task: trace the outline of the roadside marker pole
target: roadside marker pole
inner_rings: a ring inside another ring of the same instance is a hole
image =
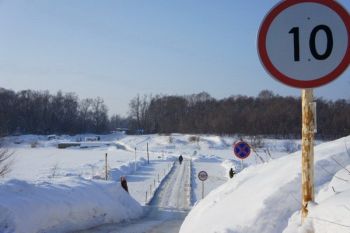
[[[302,222],[304,222],[308,214],[308,202],[314,201],[314,138],[315,124],[314,120],[316,117],[312,108],[313,106],[313,89],[303,89],[302,92]]]
[[[105,155],[105,180],[109,179],[108,178],[108,169],[107,156],[107,152]]]
[[[148,141],[147,143],[147,153],[148,163],[149,165],[149,154]]]
[[[134,170],[136,173],[136,146],[135,148],[135,155],[134,166]]]

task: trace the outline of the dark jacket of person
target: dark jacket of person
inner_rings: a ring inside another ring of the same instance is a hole
[[[120,179],[121,183],[121,185],[126,192],[128,192],[128,188],[126,179],[123,175]]]
[[[233,178],[233,177],[235,174],[234,170],[231,168],[229,172],[229,177],[232,178]]]
[[[181,164],[183,160],[183,158],[181,154],[179,157],[179,163]]]

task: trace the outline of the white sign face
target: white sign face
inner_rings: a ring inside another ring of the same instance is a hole
[[[260,29],[258,41],[259,53],[262,62],[269,73],[284,83],[291,86],[304,88],[315,87],[325,84],[335,79],[346,69],[349,64],[350,58],[350,28],[349,15],[346,10],[334,1],[324,0],[286,0],[277,5],[266,17]]]
[[[198,174],[198,178],[202,181],[203,181],[207,180],[208,176],[207,172],[203,171],[200,171]]]

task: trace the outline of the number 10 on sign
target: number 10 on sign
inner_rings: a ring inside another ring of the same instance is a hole
[[[328,58],[331,54],[333,49],[333,37],[331,29],[328,26],[324,25],[317,25],[312,31],[310,35],[309,44],[310,51],[313,57],[314,58],[318,60],[324,60]],[[294,35],[294,61],[298,62],[299,60],[300,62],[300,28],[298,27],[294,27],[288,32]],[[323,54],[319,53],[319,52],[316,46],[316,39],[317,35],[321,36],[322,31],[325,33],[326,37],[326,49],[325,47]]]

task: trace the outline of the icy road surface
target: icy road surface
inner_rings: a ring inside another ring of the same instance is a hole
[[[131,222],[119,224],[112,224],[104,225],[84,231],[80,231],[79,233],[178,233],[182,223],[190,208],[190,201],[191,191],[190,186],[191,176],[190,178],[191,170],[190,161],[184,160],[181,165],[177,162],[167,177],[160,186],[149,206],[145,206],[146,212],[144,218]]]

